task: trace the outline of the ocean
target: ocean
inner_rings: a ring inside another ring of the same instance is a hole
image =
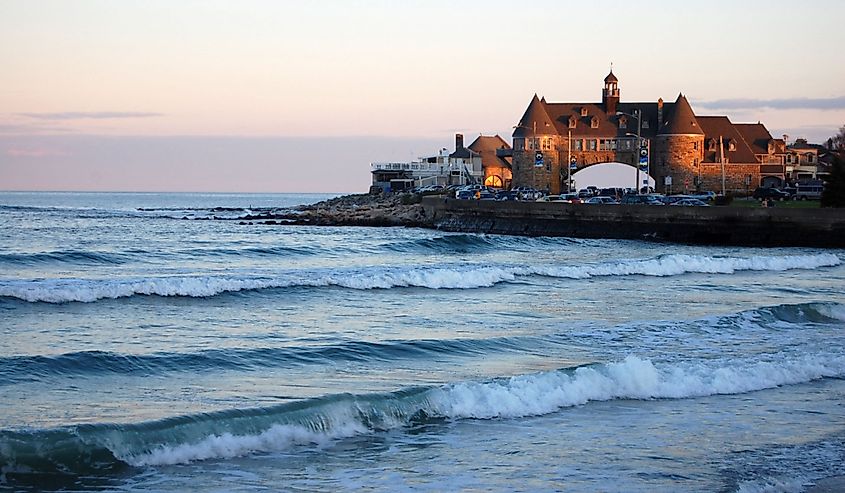
[[[845,474],[845,250],[715,247],[634,241],[460,234],[413,228],[321,227],[243,224],[236,219],[258,208],[284,208],[332,197],[318,194],[0,193],[0,489],[19,491],[242,491],[747,492],[801,492],[822,478]]]

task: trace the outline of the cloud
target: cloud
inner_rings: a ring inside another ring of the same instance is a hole
[[[710,109],[749,109],[768,108],[780,110],[805,109],[820,110],[840,110],[845,109],[845,96],[829,98],[797,98],[763,99],[744,98],[736,99],[726,99],[696,102],[697,106]]]
[[[115,119],[140,118],[159,117],[165,115],[161,113],[151,112],[137,112],[115,111],[104,111],[100,112],[67,112],[45,113],[19,113],[16,115],[33,119],[46,120],[70,120],[93,119]]]
[[[19,157],[36,158],[60,156],[68,156],[67,152],[46,148],[11,148],[6,150],[6,155],[13,157]]]

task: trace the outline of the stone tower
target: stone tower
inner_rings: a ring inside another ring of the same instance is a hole
[[[546,190],[550,193],[556,194],[560,193],[560,136],[551,118],[545,108],[546,103],[535,94],[513,133],[513,161],[512,170],[514,187],[520,186]]]
[[[690,191],[698,185],[700,178],[700,168],[704,155],[704,133],[697,121],[693,111],[683,94],[679,94],[670,114],[664,116],[653,145],[653,150],[651,158],[651,173],[656,182],[657,191],[666,193],[665,178],[670,176],[672,183],[671,188],[673,192]]]

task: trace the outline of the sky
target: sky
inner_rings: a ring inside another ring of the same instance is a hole
[[[718,0],[693,5],[669,1],[533,2],[454,0],[363,1],[179,0],[1,0],[0,9],[0,190],[292,192],[366,192],[371,181],[370,162],[410,160],[454,146],[454,133],[463,133],[468,144],[477,136],[499,134],[507,140],[535,92],[549,101],[600,101],[603,80],[612,65],[624,101],[672,101],[683,91],[697,115],[727,115],[735,122],[763,122],[774,136],[823,142],[845,124],[845,65],[841,60],[841,19],[845,18],[845,1]]]

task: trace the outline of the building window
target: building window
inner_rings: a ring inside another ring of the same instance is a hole
[[[525,139],[514,139],[514,150],[524,150],[525,148]]]
[[[649,124],[648,120],[643,120],[642,124],[642,128],[644,129],[648,129],[649,128]]]
[[[579,151],[583,151],[584,147],[583,146],[583,140],[581,139],[573,139],[575,140],[571,140],[572,146],[572,150]]]
[[[542,150],[546,151],[547,150],[551,150],[552,148],[552,139],[550,138],[544,138],[542,141]]]
[[[591,119],[591,128],[598,128],[599,124],[599,121],[597,117],[595,116],[594,115]]]
[[[694,150],[698,150],[698,142],[694,142],[694,147],[693,145]]]
[[[728,147],[729,151],[736,151],[736,143],[733,139],[729,139],[728,143]]]
[[[588,111],[586,107],[582,107],[581,106],[580,113],[582,117],[586,117]]]
[[[568,126],[570,128],[575,128],[577,124],[577,120],[575,116],[573,115],[571,115],[569,119]]]
[[[600,144],[600,150],[607,151],[615,151],[617,148],[617,139],[600,139],[599,146]]]
[[[596,151],[597,149],[597,140],[595,139],[587,139],[587,150],[590,151]]]

